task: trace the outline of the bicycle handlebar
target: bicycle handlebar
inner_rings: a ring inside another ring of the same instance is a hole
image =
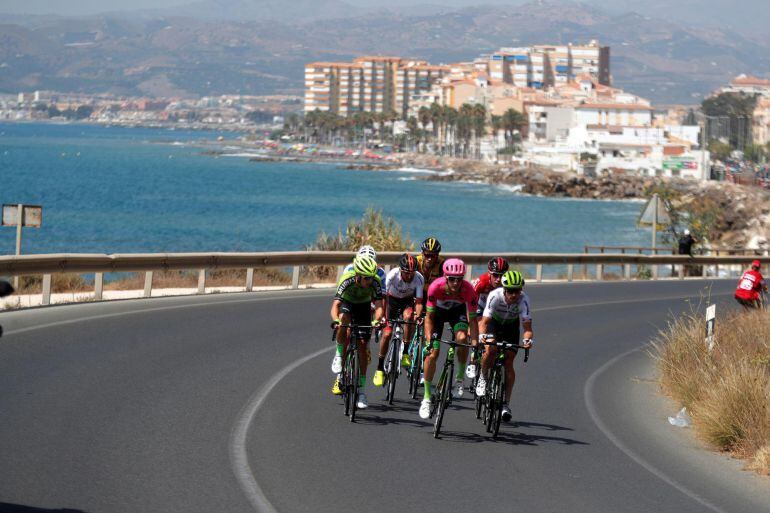
[[[508,342],[505,341],[495,342],[479,341],[479,344],[501,348],[504,350],[517,349],[525,349],[524,362],[528,362],[529,352],[532,346],[526,347],[522,345]]]
[[[449,341],[441,339],[440,342],[444,344],[448,345],[452,347],[473,347],[471,344],[461,343],[454,341]]]

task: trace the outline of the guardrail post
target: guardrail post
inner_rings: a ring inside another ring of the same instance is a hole
[[[631,264],[623,264],[624,273],[624,277],[626,281],[631,279]]]
[[[52,275],[48,274],[43,275],[42,288],[42,305],[50,305],[51,301],[51,276]]]
[[[684,279],[685,271],[685,264],[681,264],[678,269],[678,276],[680,280],[683,280]]]
[[[206,278],[206,270],[204,269],[200,269],[199,271],[198,282],[198,293],[201,294],[205,294]]]
[[[567,269],[567,278],[568,282],[572,282],[573,280],[573,264],[568,264]]]
[[[250,293],[253,289],[253,285],[254,269],[252,268],[247,268],[246,281],[246,291]]]
[[[335,282],[335,284],[338,283],[342,275],[344,270],[344,266],[338,266],[337,269],[337,274]]]
[[[597,281],[602,281],[603,277],[603,264],[597,264],[596,271],[596,277]]]
[[[300,266],[296,265],[294,267],[293,265],[292,276],[292,289],[298,289],[299,285],[300,271]]]
[[[103,300],[103,273],[99,272],[95,274],[95,285],[94,298],[97,300]]]
[[[466,269],[468,280],[471,280],[473,275],[473,267],[472,265],[468,265],[466,268]]]
[[[543,268],[542,264],[537,264],[536,267],[536,281],[538,282],[542,282],[542,272]]]
[[[152,289],[153,271],[145,271],[144,297],[151,297]]]
[[[653,281],[658,279],[658,265],[652,265],[651,268],[652,274],[651,272]]]

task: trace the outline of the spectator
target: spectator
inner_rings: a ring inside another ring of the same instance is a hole
[[[689,229],[685,229],[683,235],[679,240],[679,247],[678,254],[683,255],[687,255],[692,256],[692,246],[698,242],[698,240],[692,236]]]
[[[747,310],[751,308],[760,308],[762,305],[760,292],[767,293],[768,289],[765,280],[760,272],[761,264],[760,260],[754,260],[751,265],[751,269],[744,272],[739,282],[734,296],[736,300],[740,304]]]

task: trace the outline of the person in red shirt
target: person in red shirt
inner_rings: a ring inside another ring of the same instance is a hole
[[[760,291],[766,293],[768,292],[768,287],[760,271],[761,263],[759,260],[754,260],[751,265],[751,269],[745,271],[740,279],[734,295],[735,299],[747,310],[751,308],[757,308],[761,307]]]

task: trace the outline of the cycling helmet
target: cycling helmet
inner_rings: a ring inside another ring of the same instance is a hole
[[[439,253],[441,250],[441,244],[437,239],[433,237],[429,237],[422,242],[421,246],[421,250],[424,252]]]
[[[501,280],[502,286],[506,289],[523,289],[525,282],[524,277],[517,271],[507,271],[503,276]]]
[[[355,274],[366,277],[375,277],[377,272],[377,265],[374,259],[367,256],[359,255],[355,257],[353,264],[355,273]]]
[[[488,272],[493,273],[500,274],[508,271],[509,267],[507,260],[501,257],[497,257],[492,259],[488,263]]]
[[[761,264],[762,265],[760,260],[757,259],[753,261],[751,265],[752,267],[757,269],[761,268]]]
[[[445,276],[450,277],[464,277],[466,270],[465,264],[462,260],[455,258],[450,258],[444,262],[443,267],[443,272]]]
[[[415,258],[411,255],[407,253],[404,253],[401,258],[399,262],[399,266],[402,271],[409,272],[414,272],[417,267],[417,263]]]
[[[364,245],[359,248],[357,255],[362,256],[367,256],[371,258],[376,261],[377,257],[376,252],[372,246],[368,245]]]

